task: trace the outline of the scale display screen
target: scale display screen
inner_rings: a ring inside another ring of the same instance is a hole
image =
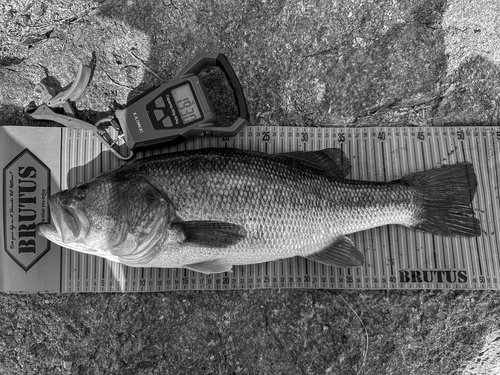
[[[189,84],[185,84],[174,89],[173,88],[171,92],[184,124],[187,124],[191,122],[201,118],[201,113]]]

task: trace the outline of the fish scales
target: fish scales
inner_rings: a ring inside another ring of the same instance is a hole
[[[186,267],[202,272],[221,272],[237,264],[249,264],[297,256],[304,256],[327,264],[354,265],[362,263],[364,256],[344,235],[388,224],[398,224],[410,227],[425,226],[424,230],[432,231],[432,226],[425,223],[427,191],[418,190],[427,175],[417,174],[413,177],[387,183],[349,180],[321,165],[314,165],[318,157],[329,159],[348,161],[345,155],[326,150],[313,153],[270,154],[232,149],[206,149],[163,155],[140,160],[100,176],[87,184],[86,190],[107,180],[112,184],[120,184],[114,193],[107,190],[106,194],[119,194],[123,200],[132,200],[135,208],[129,212],[128,225],[139,229],[136,234],[127,233],[124,238],[129,238],[129,246],[134,247],[134,238],[143,235],[140,249],[108,249],[108,258],[133,266],[154,267]],[[465,227],[474,227],[463,235],[478,235],[478,224],[469,207],[471,197],[465,199],[466,203],[453,211],[458,211],[459,220],[465,220]],[[470,170],[464,165],[455,171],[444,171],[450,174],[470,175]],[[153,187],[152,197],[146,203],[139,193],[143,190]],[[467,197],[475,189],[474,182],[464,187]],[[429,178],[434,178],[434,172],[429,172]],[[451,230],[447,235],[458,235]],[[155,220],[155,214],[164,216]],[[435,173],[437,178],[445,173]],[[155,233],[146,227],[154,227]],[[122,257],[111,256],[113,252]]]
[[[222,153],[211,150],[211,157],[207,159],[206,154],[196,153],[181,157],[177,161],[172,157],[173,164],[160,159],[158,166],[151,166],[152,170],[160,170],[165,165],[161,178],[157,182],[172,202],[181,218],[186,221],[203,220],[226,221],[244,226],[248,233],[248,237],[233,247],[226,250],[220,255],[234,259],[235,264],[245,264],[258,258],[262,261],[307,254],[323,247],[334,237],[389,223],[411,225],[411,203],[412,192],[405,186],[332,179],[317,170],[310,170],[297,163],[291,166],[288,161],[261,154],[249,154],[236,151]],[[191,260],[187,254],[186,248],[160,253],[157,260],[160,264],[165,258],[176,259],[176,265],[193,263],[200,255],[201,248],[191,248]],[[207,259],[213,256],[213,250],[207,250],[206,255]]]

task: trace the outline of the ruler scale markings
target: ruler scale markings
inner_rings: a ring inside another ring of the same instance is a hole
[[[369,272],[366,274],[376,274],[376,267],[373,254],[373,244],[371,240],[372,230],[362,232],[363,236],[363,240],[365,244],[365,248],[369,251],[366,258],[367,263],[366,267],[369,268]],[[364,161],[364,168],[360,168],[360,180],[369,180],[369,175],[370,157],[367,151],[369,142],[367,129],[363,134],[364,147],[361,148],[361,160]],[[373,277],[365,277],[368,281],[370,288],[373,288]]]
[[[163,286],[161,280],[161,270],[159,267],[158,269],[154,269],[155,274],[154,279],[154,291],[158,292],[159,291],[163,291]]]
[[[490,143],[492,137],[488,135],[489,131],[482,131],[482,153],[484,161],[482,177],[484,184],[484,191],[486,192],[485,201],[485,207],[489,218],[487,222],[488,230],[486,231],[487,241],[489,246],[489,250],[487,253],[490,265],[490,279],[487,283],[488,290],[489,288],[497,289],[496,275],[498,274],[498,267],[497,260],[495,256],[495,250],[498,249],[495,233],[495,224],[498,220],[497,212],[495,208],[498,204],[498,200],[495,199],[494,195],[495,187],[492,183],[495,175],[492,170],[491,165],[491,161],[489,157]],[[486,176],[494,177],[492,178],[487,178]],[[488,204],[488,202],[492,202],[492,204]]]
[[[372,287],[377,288],[378,286],[378,279],[380,276],[380,268],[378,252],[379,252],[378,245],[378,235],[379,228],[376,228],[369,230],[369,240],[372,256],[373,263],[373,268],[371,281]],[[368,143],[371,147],[368,149],[372,151],[369,154],[370,159],[368,163],[370,167],[369,171],[368,180],[380,181],[379,167],[377,162],[378,160],[377,155],[377,150],[374,141],[372,137],[372,131],[368,135],[369,139]]]
[[[389,246],[390,260],[389,258],[391,271],[389,278],[389,285],[391,289],[395,288],[397,283],[396,278],[397,271],[402,268],[401,265],[401,255],[400,250],[404,243],[401,239],[401,232],[396,225],[391,225],[388,230],[390,239]],[[401,163],[399,150],[400,136],[400,131],[396,130],[389,139],[390,156],[393,176],[393,179],[398,179],[401,177],[400,168]]]
[[[497,223],[499,219],[497,213],[496,207],[498,207],[498,198],[495,197],[494,193],[495,191],[494,178],[487,178],[488,188],[485,189],[488,193],[488,199],[484,200],[487,202],[494,202],[494,204],[486,204],[486,206],[490,215],[490,221],[488,221],[488,229],[487,234],[490,246],[489,255],[491,262],[491,285],[494,289],[498,288],[496,275],[498,275],[498,261],[495,250],[498,249],[497,237],[495,231],[495,223]],[[486,165],[485,170],[485,176],[491,176],[495,177],[494,169],[492,168],[491,161],[489,157],[490,143],[493,137],[489,136],[487,131],[483,138],[483,153]]]
[[[365,180],[365,174],[365,169],[366,163],[362,164],[366,157],[364,154],[366,142],[364,138],[364,131],[360,138],[358,141],[358,149],[357,158],[358,166],[353,172],[353,179]],[[371,260],[371,253],[369,249],[367,241],[368,235],[368,231],[364,231],[356,233],[360,239],[361,249],[365,256],[365,262],[363,266],[365,275],[369,275],[371,272],[372,263]],[[367,284],[371,287],[370,279],[365,276],[364,279],[365,284]]]
[[[385,241],[387,249],[386,260],[387,266],[389,270],[387,274],[387,285],[392,284],[391,278],[395,275],[395,260],[393,256],[394,253],[393,244],[395,244],[395,249],[399,248],[397,233],[397,228],[393,225],[387,225],[386,228],[386,236],[389,240]],[[395,169],[397,169],[397,164],[396,167],[392,157],[393,151],[393,147],[394,140],[392,134],[387,141],[390,144],[387,148],[390,172],[391,179],[394,179],[395,173]]]
[[[96,289],[101,292],[105,290],[106,285],[108,285],[107,271],[108,267],[107,266],[107,261],[103,258],[99,258],[100,263],[97,263],[101,266],[99,268],[101,273],[101,277],[100,278],[101,282],[96,284],[97,288]],[[98,279],[93,281],[95,282],[94,283],[98,280]],[[98,269],[96,266],[96,270]]]
[[[130,267],[118,264],[117,263],[118,268],[118,272],[120,279],[118,280],[122,280],[120,283],[120,291],[127,291],[128,289],[128,280],[129,268]]]
[[[443,242],[443,236],[432,235],[431,237],[433,249],[433,258],[434,263],[433,268],[435,269],[440,268],[444,268],[446,263],[446,258],[444,253]],[[431,131],[430,141],[427,149],[430,154],[431,164],[431,168],[441,167],[442,163],[441,151],[439,143],[436,143],[436,139],[440,139],[438,130],[434,130],[434,135]]]
[[[403,229],[405,236],[406,241],[407,257],[407,262],[404,266],[408,269],[417,268],[418,264],[416,263],[418,254],[416,248],[415,232],[406,228]],[[405,171],[404,176],[409,175],[412,170],[413,143],[413,138],[409,138],[410,136],[410,131],[408,130],[407,134],[404,140],[405,144],[406,153],[403,154],[404,160],[403,166]],[[407,284],[409,288],[413,284],[408,284]]]
[[[481,281],[484,277],[484,267],[485,265],[480,253],[478,239],[474,239],[470,240],[465,239],[466,242],[469,242],[469,246],[471,247],[471,250],[474,254],[475,259],[477,260],[476,264],[478,265],[479,283],[483,284]],[[475,156],[472,150],[473,146],[472,139],[472,132],[468,131],[466,132],[467,140],[463,142],[464,156],[464,160],[474,162]],[[477,207],[477,204],[474,205]],[[477,200],[477,194],[476,197]]]
[[[424,270],[429,268],[426,249],[426,235],[422,232],[418,231],[416,234],[418,241],[419,254],[421,258],[421,266]],[[416,141],[417,143],[415,148],[417,152],[418,157],[417,155],[416,159],[418,166],[417,170],[421,171],[425,171],[427,169],[426,162],[425,154],[423,146],[423,140],[421,139]],[[418,133],[423,133],[419,127],[418,129]]]
[[[164,274],[165,279],[164,288],[166,288],[166,290],[175,290],[173,283],[173,274],[175,270],[173,269],[165,269],[165,276]],[[203,282],[201,282],[201,290],[204,287]]]
[[[407,267],[409,255],[408,252],[408,240],[406,234],[406,229],[399,226],[397,226],[397,233],[396,238],[398,238],[398,245],[395,250],[395,256],[397,260],[396,267],[396,274],[395,272],[396,283],[395,288],[399,285],[400,280],[398,278],[399,275],[397,271],[402,270]],[[406,138],[403,138],[407,132],[407,128],[403,128],[402,131],[399,131],[399,136],[396,137],[396,159],[398,168],[397,169],[398,173],[397,177],[401,178],[405,175],[404,171],[406,166],[405,153],[401,151],[407,148],[406,143]]]
[[[450,240],[454,245],[451,250],[450,249],[454,262],[454,266],[459,269],[462,268],[466,268],[467,261],[466,258],[465,253],[458,238],[455,237]],[[449,134],[447,154],[448,160],[450,165],[458,163],[457,156],[457,147],[455,142],[455,138],[451,136],[454,132],[452,127],[452,131],[447,134]],[[452,250],[455,249],[455,251]]]
[[[120,264],[116,262],[108,261],[107,262],[107,263],[109,267],[110,281],[111,287],[107,287],[106,291],[121,292],[123,292],[122,284],[124,283],[123,279],[121,278],[120,269]]]
[[[482,268],[481,261],[478,255],[474,245],[472,241],[466,239],[462,239],[461,241],[467,253],[467,260],[469,268],[473,270],[473,284],[472,287],[476,287],[476,283],[482,275]],[[468,152],[468,148],[465,140],[466,131],[465,133],[461,128],[456,134],[461,134],[460,147],[461,154],[459,159],[461,162],[466,161],[472,161]]]
[[[377,248],[379,252],[380,271],[380,277],[379,282],[380,286],[384,286],[384,279],[387,279],[387,260],[389,257],[387,253],[388,251],[387,245],[383,245],[389,243],[387,234],[387,230],[391,230],[388,226],[376,228],[379,234],[376,238],[377,238]],[[382,169],[382,173],[381,177],[382,181],[387,182],[389,173],[388,169],[388,165],[386,163],[386,151],[385,142],[380,140],[381,134],[386,134],[385,130],[380,131],[374,140],[374,142],[378,144],[377,151],[377,155],[380,159]]]
[[[488,155],[487,159],[491,165],[489,170],[494,172],[487,175],[491,176],[493,174],[494,179],[490,179],[490,187],[492,194],[492,201],[496,203],[492,206],[494,215],[493,216],[494,223],[493,226],[500,221],[499,206],[498,207],[499,197],[498,191],[500,184],[498,173],[498,158],[496,154],[497,149],[496,146],[496,140],[492,136],[496,133],[492,131],[492,135],[489,139],[489,146],[488,148],[491,155]],[[495,268],[496,270],[495,275],[499,275],[500,271],[500,261],[498,253],[494,250],[500,249],[499,236],[496,230],[488,235],[490,235],[495,237],[495,244],[492,248],[494,260]],[[497,285],[497,290],[499,287],[498,281],[498,276],[496,276],[494,281]]]
[[[408,258],[409,262],[407,266],[410,269],[416,269],[420,268],[418,260],[418,250],[416,236],[416,231],[407,231],[407,237],[409,254]],[[411,171],[417,172],[419,170],[415,168],[415,161],[414,147],[415,139],[412,135],[413,131],[408,131],[408,137],[410,138],[405,139],[406,144],[407,148],[406,169],[407,171],[406,175],[410,175]]]
[[[166,277],[166,273],[164,269],[159,269],[160,278],[161,282],[161,289],[162,291],[166,291],[167,289]]]
[[[64,286],[69,289],[65,289],[65,290],[74,291],[75,285],[75,281],[73,273],[72,274],[71,269],[72,261],[71,263],[72,254],[73,252],[67,249],[63,248],[62,250],[64,263],[63,261],[64,273],[62,275],[67,276]]]
[[[341,165],[345,164],[344,163],[344,154],[348,158],[351,163],[351,170],[352,168],[352,160],[353,162],[352,151],[350,145],[351,144],[345,144],[347,143],[344,142],[340,143],[340,148],[342,152],[341,157]],[[348,274],[350,275],[346,275],[346,281],[350,282],[350,288],[354,288],[354,275]],[[363,250],[355,241],[355,239],[353,235],[349,235],[348,237],[352,240],[356,247],[361,251]],[[351,132],[347,133],[350,139]],[[348,269],[350,273],[350,271],[352,269]]]
[[[299,257],[300,262],[298,264],[300,268],[298,268],[303,270],[302,281],[304,287],[310,287],[309,269],[309,265],[307,259],[303,258],[304,257]]]
[[[487,163],[482,161],[483,158],[481,156],[484,152],[481,141],[479,137],[479,132],[476,128],[474,131],[474,145],[475,151],[474,155],[478,161],[480,173],[477,173],[478,188],[478,192],[476,195],[477,205],[477,209],[476,211],[482,225],[481,225],[483,232],[487,232],[486,234],[478,238],[478,250],[483,249],[485,269],[485,275],[484,284],[490,284],[492,272],[491,273],[492,261],[489,255],[491,246],[489,234],[490,211],[489,206],[492,204],[486,204],[487,201],[494,202],[490,198],[488,190],[486,188],[487,184],[484,178],[487,172]]]
[[[99,271],[100,275],[100,277],[97,281],[97,291],[101,292],[106,291],[106,289],[111,287],[112,286],[109,281],[110,281],[109,272],[110,265],[106,259],[102,259],[101,266]]]
[[[451,249],[451,246],[449,237],[442,237],[441,241],[443,249],[442,251],[443,257],[443,262],[440,266],[443,268],[448,268],[450,269],[455,268],[454,253]],[[440,129],[440,136],[437,143],[440,151],[438,155],[440,155],[440,166],[449,164],[448,158],[447,135],[443,129]]]
[[[354,139],[355,147],[351,147],[351,153],[349,154],[349,158],[351,162],[351,169],[350,178],[357,180],[360,180],[359,173],[362,167],[358,164],[362,161],[360,157],[354,157],[354,154],[360,155],[360,147],[359,129],[356,129],[356,131]],[[366,246],[364,240],[364,235],[360,232],[356,232],[358,233],[354,233],[354,237],[356,246],[366,257]],[[366,261],[362,267],[359,267],[363,270],[363,274],[368,274],[368,261]],[[366,285],[366,281],[364,277],[360,276],[361,278],[362,285]],[[356,152],[353,151],[355,148]]]
[[[89,255],[77,254],[65,249],[61,253],[61,285],[64,290],[141,291],[183,289],[215,289],[280,287],[283,276],[287,287],[370,288],[406,288],[425,287],[498,288],[498,275],[500,264],[498,250],[500,238],[495,232],[499,214],[497,193],[499,182],[496,128],[412,128],[411,132],[406,128],[341,129],[337,128],[293,128],[260,127],[246,129],[227,142],[206,137],[174,148],[178,150],[212,146],[260,149],[270,153],[313,150],[329,147],[340,147],[350,159],[353,167],[350,179],[393,180],[408,174],[440,165],[468,160],[473,162],[478,179],[478,193],[474,203],[487,237],[472,239],[431,236],[396,226],[389,226],[350,235],[359,249],[366,252],[367,261],[364,267],[347,269],[326,266],[301,258],[256,266],[235,267],[235,273],[207,277],[191,271],[186,274],[188,285],[184,287],[182,273],[159,270],[140,274],[129,267],[120,268],[113,262]],[[66,168],[67,179],[61,180],[61,190],[122,164],[107,151],[103,152],[103,146],[87,131],[69,130],[63,133],[66,140],[60,169]],[[430,285],[412,282],[404,284],[397,281],[393,286],[393,274],[403,269],[466,269],[468,280],[463,284]],[[87,167],[69,168],[75,164]],[[82,143],[86,149],[80,152]],[[95,158],[100,152],[103,157]]]
[[[484,258],[486,265],[486,279],[483,281],[487,284],[491,284],[491,281],[493,273],[492,266],[493,268],[493,262],[491,254],[491,249],[492,247],[490,233],[491,233],[490,224],[492,219],[491,208],[492,204],[488,204],[485,202],[494,202],[490,195],[485,178],[488,174],[488,164],[487,159],[483,161],[482,155],[488,155],[485,151],[488,148],[484,147],[484,141],[481,141],[478,129],[475,133],[475,138],[476,154],[481,172],[477,174],[478,186],[478,190],[481,189],[480,193],[475,195],[478,203],[479,212],[485,220],[481,220],[483,232],[483,234],[486,228],[486,234],[478,238],[478,243],[482,246],[477,249],[484,249]],[[481,215],[477,216],[481,219]]]
[[[378,288],[381,283],[381,279],[385,276],[384,267],[384,251],[382,243],[382,239],[384,235],[384,231],[381,226],[372,230],[372,240],[374,243],[374,250],[376,257],[377,267],[377,271],[378,269],[376,280],[375,278],[374,282]],[[385,161],[383,155],[383,144],[377,141],[377,137],[375,132],[371,133],[374,152],[374,171],[377,177],[376,178],[377,181],[381,182],[385,181]]]
[[[462,247],[467,256],[466,257],[468,266],[473,270],[473,275],[478,279],[482,274],[482,272],[479,258],[477,257],[477,253],[474,248],[472,241],[468,239],[462,238],[460,241]],[[465,138],[467,134],[461,128],[457,128],[457,139],[459,139],[459,151],[460,151],[457,155],[457,159],[461,162],[469,161],[473,162],[468,152],[468,149]],[[475,282],[470,286],[475,287]]]
[[[436,269],[453,269],[451,258],[450,245],[449,237],[439,236],[434,235],[433,237],[439,248],[438,253],[438,263],[436,263]],[[443,142],[444,138],[443,129],[437,128],[435,131],[433,139],[432,148],[436,150],[435,157],[436,163],[436,167],[442,167],[447,164],[446,148]],[[454,284],[449,283],[442,285],[442,289],[447,288],[452,288]]]
[[[147,274],[146,276],[147,278],[145,286],[145,289],[149,291],[153,291],[154,285],[155,284],[153,280],[154,278],[153,270],[152,268],[148,268],[147,270]]]
[[[279,260],[278,266],[280,274],[279,282],[280,288],[285,288],[286,286],[286,276],[287,278],[286,269],[283,260]]]
[[[371,280],[373,287],[378,288],[378,279],[380,276],[379,251],[378,242],[379,235],[378,237],[379,228],[374,228],[369,231],[369,242],[370,244],[373,262],[373,272]],[[368,150],[372,151],[368,153],[370,159],[369,164],[370,168],[369,171],[368,180],[380,181],[380,177],[377,154],[377,149],[372,135],[373,129],[368,135],[369,143],[367,143],[371,146]]]
[[[423,146],[424,151],[423,152],[424,155],[429,155],[427,162],[428,169],[432,169],[440,166],[440,156],[435,153],[440,151],[435,145],[434,141],[436,133],[428,132],[426,137],[427,141]],[[433,269],[442,268],[441,259],[441,250],[442,248],[439,243],[439,239],[436,239],[436,235],[428,235],[424,237],[426,237],[427,242],[426,249],[432,249],[432,251],[429,255],[429,268]]]
[[[422,247],[422,251],[425,269],[431,269],[435,267],[433,264],[435,251],[433,246],[432,239],[433,235],[426,233],[420,232],[419,234],[422,239],[423,246]],[[422,171],[423,170],[430,170],[434,167],[431,159],[432,155],[430,155],[428,151],[429,137],[429,132],[425,132],[424,129],[420,129],[424,137],[420,143],[420,149],[423,167]]]
[[[301,269],[299,265],[300,260],[299,257],[295,256],[297,257],[292,258],[290,262],[292,263],[292,268],[293,272],[290,273],[293,275],[293,281],[292,281],[295,285],[293,286],[302,286],[301,277],[301,273],[300,271]]]
[[[417,268],[427,269],[425,246],[425,241],[423,233],[419,231],[415,231],[416,244],[417,252],[419,258],[419,262],[417,264]],[[424,157],[422,154],[422,141],[417,134],[417,139],[414,144],[415,160],[415,171],[425,171],[425,162]],[[422,133],[420,128],[418,128],[418,134]]]
[[[408,230],[405,228],[398,227],[401,239],[401,243],[403,247],[399,249],[398,253],[399,265],[398,263],[399,270],[407,269],[410,268],[411,252],[411,242],[408,236]],[[408,162],[406,156],[408,152],[401,152],[402,149],[408,151],[408,141],[407,136],[408,132],[407,128],[404,128],[400,135],[399,141],[398,154],[400,177],[401,178],[407,175],[407,170]]]
[[[92,287],[91,276],[93,274],[89,260],[89,256],[90,255],[86,254],[83,258],[83,263],[85,279],[85,286],[87,291],[91,291]],[[95,264],[95,261],[91,263]]]
[[[457,244],[457,248],[459,249],[462,256],[462,260],[465,268],[471,271],[473,277],[476,273],[476,269],[473,266],[473,262],[471,262],[471,253],[470,248],[464,245],[464,241],[458,238],[454,238],[455,243]],[[457,136],[453,138],[455,162],[464,162],[463,158],[462,153],[463,155],[462,141],[459,137],[463,137],[463,132],[462,134],[459,128],[455,128],[454,132]],[[469,280],[469,287],[472,287],[472,280]]]
[[[395,275],[394,266],[395,262],[393,256],[393,244],[397,244],[397,232],[394,225],[388,225],[385,229],[384,233],[386,240],[384,241],[385,245],[385,254],[386,276],[385,289],[391,282],[391,278]],[[394,133],[391,128],[387,128],[387,140],[383,139],[382,138],[382,142],[385,143],[385,153],[384,160],[387,160],[387,166],[389,173],[388,180],[395,180],[395,167],[394,163],[392,159],[392,154],[394,139],[393,140]]]
[[[120,272],[119,263],[114,262],[110,261],[106,261],[108,267],[109,283],[106,290],[109,291],[117,292],[121,292],[122,291],[121,284]]]
[[[320,287],[325,288],[329,287],[328,286],[327,281],[327,276],[326,265],[322,264],[319,264],[319,268],[320,272],[319,275]]]
[[[127,291],[133,292],[137,291],[135,290],[137,282],[136,281],[136,273],[137,269],[134,267],[127,267],[127,280],[130,280],[130,282],[128,282],[127,289]]]

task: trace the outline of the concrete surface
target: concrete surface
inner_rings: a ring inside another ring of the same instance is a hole
[[[114,111],[143,90],[172,77],[199,51],[226,53],[242,81],[254,125],[340,126],[499,125],[500,75],[500,3],[496,0],[405,0],[401,1],[263,0],[74,1],[70,3],[59,0],[40,1],[14,0],[0,4],[0,125],[48,125],[25,120],[22,109],[34,98],[33,86],[41,81],[59,90],[71,84],[81,61],[94,67],[92,82],[77,104],[81,118],[93,121]],[[7,374],[372,374],[498,374],[499,300],[497,292],[421,291],[410,292],[356,291],[261,290],[223,293],[202,292],[119,295],[115,294],[31,295],[0,294],[0,371]]]

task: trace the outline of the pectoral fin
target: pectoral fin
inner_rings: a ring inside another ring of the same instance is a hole
[[[306,258],[312,260],[328,265],[345,267],[354,266],[358,266],[364,263],[365,258],[363,253],[356,248],[350,239],[346,236],[341,236],[322,250],[316,253],[307,256]]]
[[[226,261],[219,259],[210,261],[202,262],[183,266],[186,268],[194,271],[203,273],[207,274],[214,273],[218,273],[231,271],[232,265]]]
[[[234,245],[241,241],[246,237],[247,233],[244,227],[235,224],[215,221],[190,221],[186,222],[173,223],[172,227],[180,230],[184,234],[185,238],[183,244],[193,246],[205,247],[224,248]]]

